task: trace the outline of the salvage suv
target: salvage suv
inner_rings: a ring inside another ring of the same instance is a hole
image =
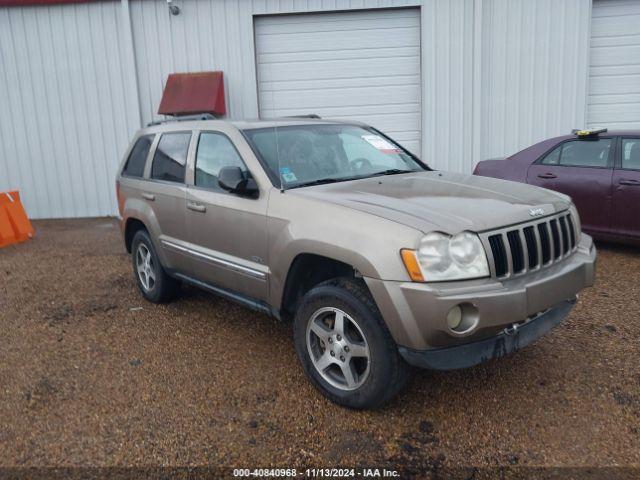
[[[513,352],[545,334],[568,315],[581,289],[593,284],[596,253],[591,237],[581,233],[579,216],[569,197],[542,188],[495,179],[433,170],[406,149],[379,131],[364,124],[304,118],[265,121],[178,120],[152,125],[138,132],[124,158],[117,180],[117,195],[126,250],[131,253],[135,278],[142,295],[152,303],[172,300],[183,281],[294,324],[294,344],[302,366],[315,386],[332,401],[353,408],[372,408],[388,400],[402,388],[411,366],[442,370],[468,367]]]

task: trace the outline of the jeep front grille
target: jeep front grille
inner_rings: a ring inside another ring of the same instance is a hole
[[[497,278],[506,278],[541,269],[554,264],[572,254],[577,248],[577,240],[579,233],[575,229],[575,224],[569,212],[564,212],[546,218],[482,234],[481,238],[487,251],[493,276]]]

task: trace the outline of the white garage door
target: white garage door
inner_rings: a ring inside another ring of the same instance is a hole
[[[640,0],[596,0],[593,4],[591,35],[591,62],[589,84],[588,121],[590,125],[624,128],[640,128]]]
[[[420,118],[421,106],[420,83],[420,17],[418,9],[381,10],[258,17],[255,23],[259,99],[261,116],[265,118],[272,117],[314,113],[326,118],[352,119],[364,121],[387,133],[415,153],[420,153]]]

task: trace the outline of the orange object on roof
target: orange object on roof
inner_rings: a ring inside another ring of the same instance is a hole
[[[35,232],[21,202],[18,190],[9,192],[0,193],[0,247],[27,240],[33,237]]]
[[[185,73],[173,73],[168,76],[158,111],[159,114],[179,116],[184,115],[203,113],[210,113],[216,116],[222,116],[226,114],[223,75],[223,71],[211,71],[209,72]]]

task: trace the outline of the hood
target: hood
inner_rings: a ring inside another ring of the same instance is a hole
[[[545,216],[567,209],[571,199],[565,195],[535,186],[491,178],[454,173],[431,171],[385,176],[293,189],[289,193],[339,205],[388,219],[425,232],[437,230],[452,234],[465,230],[480,232],[534,219],[531,209],[542,209]]]

